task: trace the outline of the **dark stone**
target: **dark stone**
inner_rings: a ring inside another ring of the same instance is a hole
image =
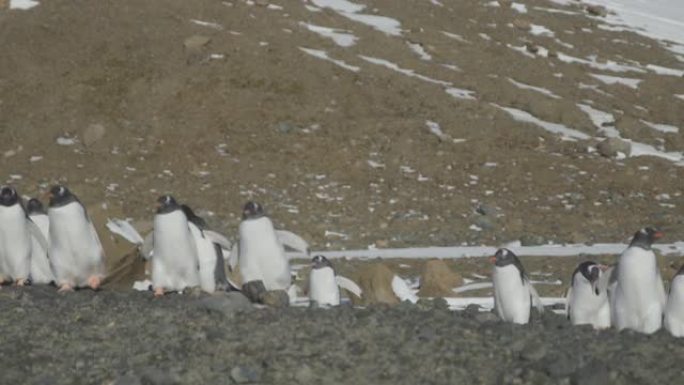
[[[251,302],[255,303],[260,302],[260,298],[266,291],[265,285],[264,285],[263,281],[260,280],[256,281],[250,281],[242,285],[242,292]]]
[[[289,296],[286,291],[282,290],[274,290],[272,291],[268,291],[262,294],[259,299],[259,303],[273,307],[280,308],[289,306]]]

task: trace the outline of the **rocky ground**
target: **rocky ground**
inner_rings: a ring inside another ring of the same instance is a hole
[[[499,322],[492,313],[448,311],[443,302],[422,302],[417,306],[403,304],[392,308],[378,307],[355,309],[345,306],[333,309],[254,309],[240,294],[168,296],[155,300],[150,293],[104,291],[96,293],[85,291],[62,295],[51,288],[32,287],[23,289],[3,288],[0,292],[3,325],[0,350],[3,383],[42,384],[237,384],[248,383],[295,384],[436,384],[457,383],[480,384],[654,384],[677,383],[683,374],[679,363],[684,347],[664,331],[649,336],[613,331],[595,332],[590,328],[570,326],[564,317],[547,312],[527,326],[515,326]]]

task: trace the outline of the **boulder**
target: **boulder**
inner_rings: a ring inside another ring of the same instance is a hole
[[[605,157],[616,157],[618,153],[622,153],[628,157],[631,153],[631,144],[623,139],[617,138],[607,138],[599,143],[597,146],[597,149],[600,154]]]
[[[434,259],[426,262],[423,267],[420,278],[420,288],[418,295],[422,297],[451,297],[456,295],[451,289],[463,285],[463,279],[461,275],[451,270],[443,260],[439,259]]]
[[[361,299],[352,294],[347,294],[354,305],[360,305],[365,306],[371,304],[381,303],[388,304],[397,304],[401,301],[394,293],[392,287],[392,283],[395,273],[382,263],[379,262],[370,264],[354,276],[350,277],[356,282],[363,291]]]

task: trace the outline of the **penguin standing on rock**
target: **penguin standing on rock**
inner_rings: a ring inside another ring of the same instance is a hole
[[[608,296],[608,277],[603,273],[607,267],[590,261],[580,263],[573,273],[571,280],[571,286],[567,293],[566,309],[568,317],[573,325],[590,324],[597,329],[609,328],[611,324],[610,317],[610,306]]]
[[[17,286],[22,286],[28,283],[31,263],[30,261],[32,244],[31,233],[29,229],[29,224],[30,220],[27,216],[21,200],[16,191],[13,187],[4,186],[0,190],[0,283],[11,279]]]
[[[495,310],[500,318],[504,321],[520,324],[525,324],[529,323],[531,305],[534,304],[537,308],[539,312],[543,312],[543,306],[539,296],[529,280],[521,263],[517,256],[510,250],[503,248],[498,250],[490,260],[494,265],[492,277],[493,281]]]
[[[153,240],[152,271],[152,284],[155,296],[160,296],[169,291],[181,291],[188,287],[196,286],[200,284],[199,269],[199,260],[195,240],[189,226],[188,218],[182,208],[172,196],[165,195],[158,198],[158,208],[154,219]]]
[[[658,330],[662,324],[662,317],[666,302],[666,295],[655,255],[652,249],[652,244],[664,234],[652,228],[648,227],[636,232],[628,248],[621,254],[616,270],[616,285],[611,298],[612,320],[613,325],[619,330],[626,328],[649,334]]]
[[[88,287],[94,290],[98,289],[105,274],[104,253],[97,233],[84,207],[77,197],[65,186],[57,185],[50,189],[48,215],[50,224],[49,229],[49,255],[56,281],[60,292],[70,291],[75,288]]]
[[[54,274],[48,257],[46,248],[43,248],[37,239],[33,236],[32,241],[31,264],[30,273],[32,284],[49,284],[55,281]],[[49,239],[49,219],[42,203],[38,200],[34,198],[28,201],[27,206],[27,210],[30,220],[34,222],[45,239]]]
[[[263,208],[259,203],[249,201],[243,208],[243,219],[239,226],[239,246],[238,261],[243,284],[255,281],[262,281],[266,291],[277,290],[288,290],[291,284],[291,277],[290,266],[283,246],[279,240],[270,218],[265,215]]]
[[[664,322],[664,326],[674,337],[684,337],[684,266],[682,266],[673,278],[670,287],[670,291],[665,310]]]

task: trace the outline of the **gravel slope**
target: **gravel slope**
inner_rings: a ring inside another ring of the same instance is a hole
[[[50,288],[33,287],[21,289],[3,288],[0,292],[2,334],[0,348],[0,377],[4,383],[47,384],[229,384],[237,383],[306,384],[455,384],[676,384],[683,374],[680,363],[684,346],[662,331],[650,336],[611,331],[597,332],[585,327],[571,327],[564,318],[547,312],[527,326],[515,326],[499,322],[492,313],[445,311],[439,302],[359,309],[342,306],[334,309],[256,309],[242,301],[240,295],[172,295],[155,300],[150,293],[103,291],[96,293],[86,290],[62,296]]]

